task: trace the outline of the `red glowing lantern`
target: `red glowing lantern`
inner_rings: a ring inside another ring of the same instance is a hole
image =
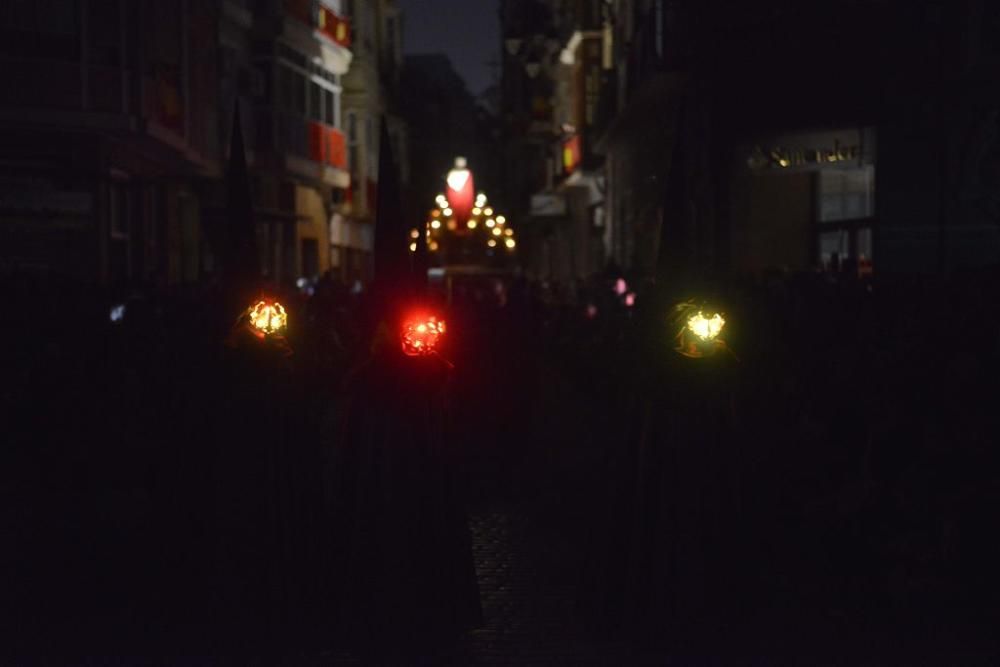
[[[455,161],[455,167],[447,174],[447,189],[446,196],[448,207],[452,209],[454,217],[460,226],[465,224],[471,216],[475,200],[475,191],[472,173],[467,167],[466,158],[458,157]]]
[[[403,352],[408,356],[425,356],[437,353],[437,348],[446,330],[445,321],[432,316],[428,317],[422,316],[411,318],[404,323],[401,339]]]

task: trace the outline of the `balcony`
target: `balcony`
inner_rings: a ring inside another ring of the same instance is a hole
[[[318,7],[314,10],[314,3],[309,0],[285,0],[284,6],[287,14],[311,28],[331,42],[346,49],[350,49],[351,41],[350,21],[319,2]]]
[[[339,129],[291,112],[268,110],[260,110],[265,121],[259,128],[257,139],[262,150],[278,158],[280,163],[310,178],[317,178],[337,187],[345,187],[348,181],[347,170],[347,154],[345,137]]]

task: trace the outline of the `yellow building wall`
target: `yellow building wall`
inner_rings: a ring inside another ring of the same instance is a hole
[[[318,252],[318,267],[320,275],[330,267],[330,251],[328,215],[324,200],[320,192],[312,187],[297,185],[295,193],[296,213],[298,219],[297,228],[296,251],[296,265],[297,275],[303,275],[302,239],[312,239],[317,242]]]

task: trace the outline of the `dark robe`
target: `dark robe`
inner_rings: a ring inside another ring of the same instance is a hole
[[[362,651],[418,651],[454,640],[462,631],[480,623],[481,613],[468,527],[457,491],[457,454],[449,436],[447,398],[450,368],[438,357],[406,357],[397,346],[386,344],[348,378],[348,405],[334,459],[335,488],[334,525],[338,548],[335,596],[341,601],[342,625]]]
[[[213,513],[212,546],[211,600],[225,651],[244,649],[258,654],[264,647],[301,646],[318,620],[321,604],[319,574],[322,496],[317,442],[305,417],[295,368],[287,345],[279,339],[259,340],[246,330],[238,329],[229,342],[216,395],[213,439],[213,476],[211,489]]]
[[[590,558],[587,603],[593,605],[595,629],[625,629],[657,637],[669,632],[690,639],[694,630],[712,631],[726,624],[740,604],[741,586],[736,569],[741,540],[739,474],[741,459],[734,421],[732,398],[736,371],[734,358],[723,350],[712,356],[696,359],[683,357],[661,341],[642,346],[635,354],[631,382],[623,381],[616,408],[624,436],[610,454],[608,464],[607,508]]]

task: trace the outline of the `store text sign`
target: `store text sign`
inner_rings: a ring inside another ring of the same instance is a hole
[[[833,145],[825,147],[786,147],[778,146],[770,148],[755,147],[747,161],[750,168],[755,170],[768,169],[778,169],[810,167],[814,168],[848,162],[857,164],[862,154],[861,146],[854,144],[843,144],[838,140],[834,140]]]

